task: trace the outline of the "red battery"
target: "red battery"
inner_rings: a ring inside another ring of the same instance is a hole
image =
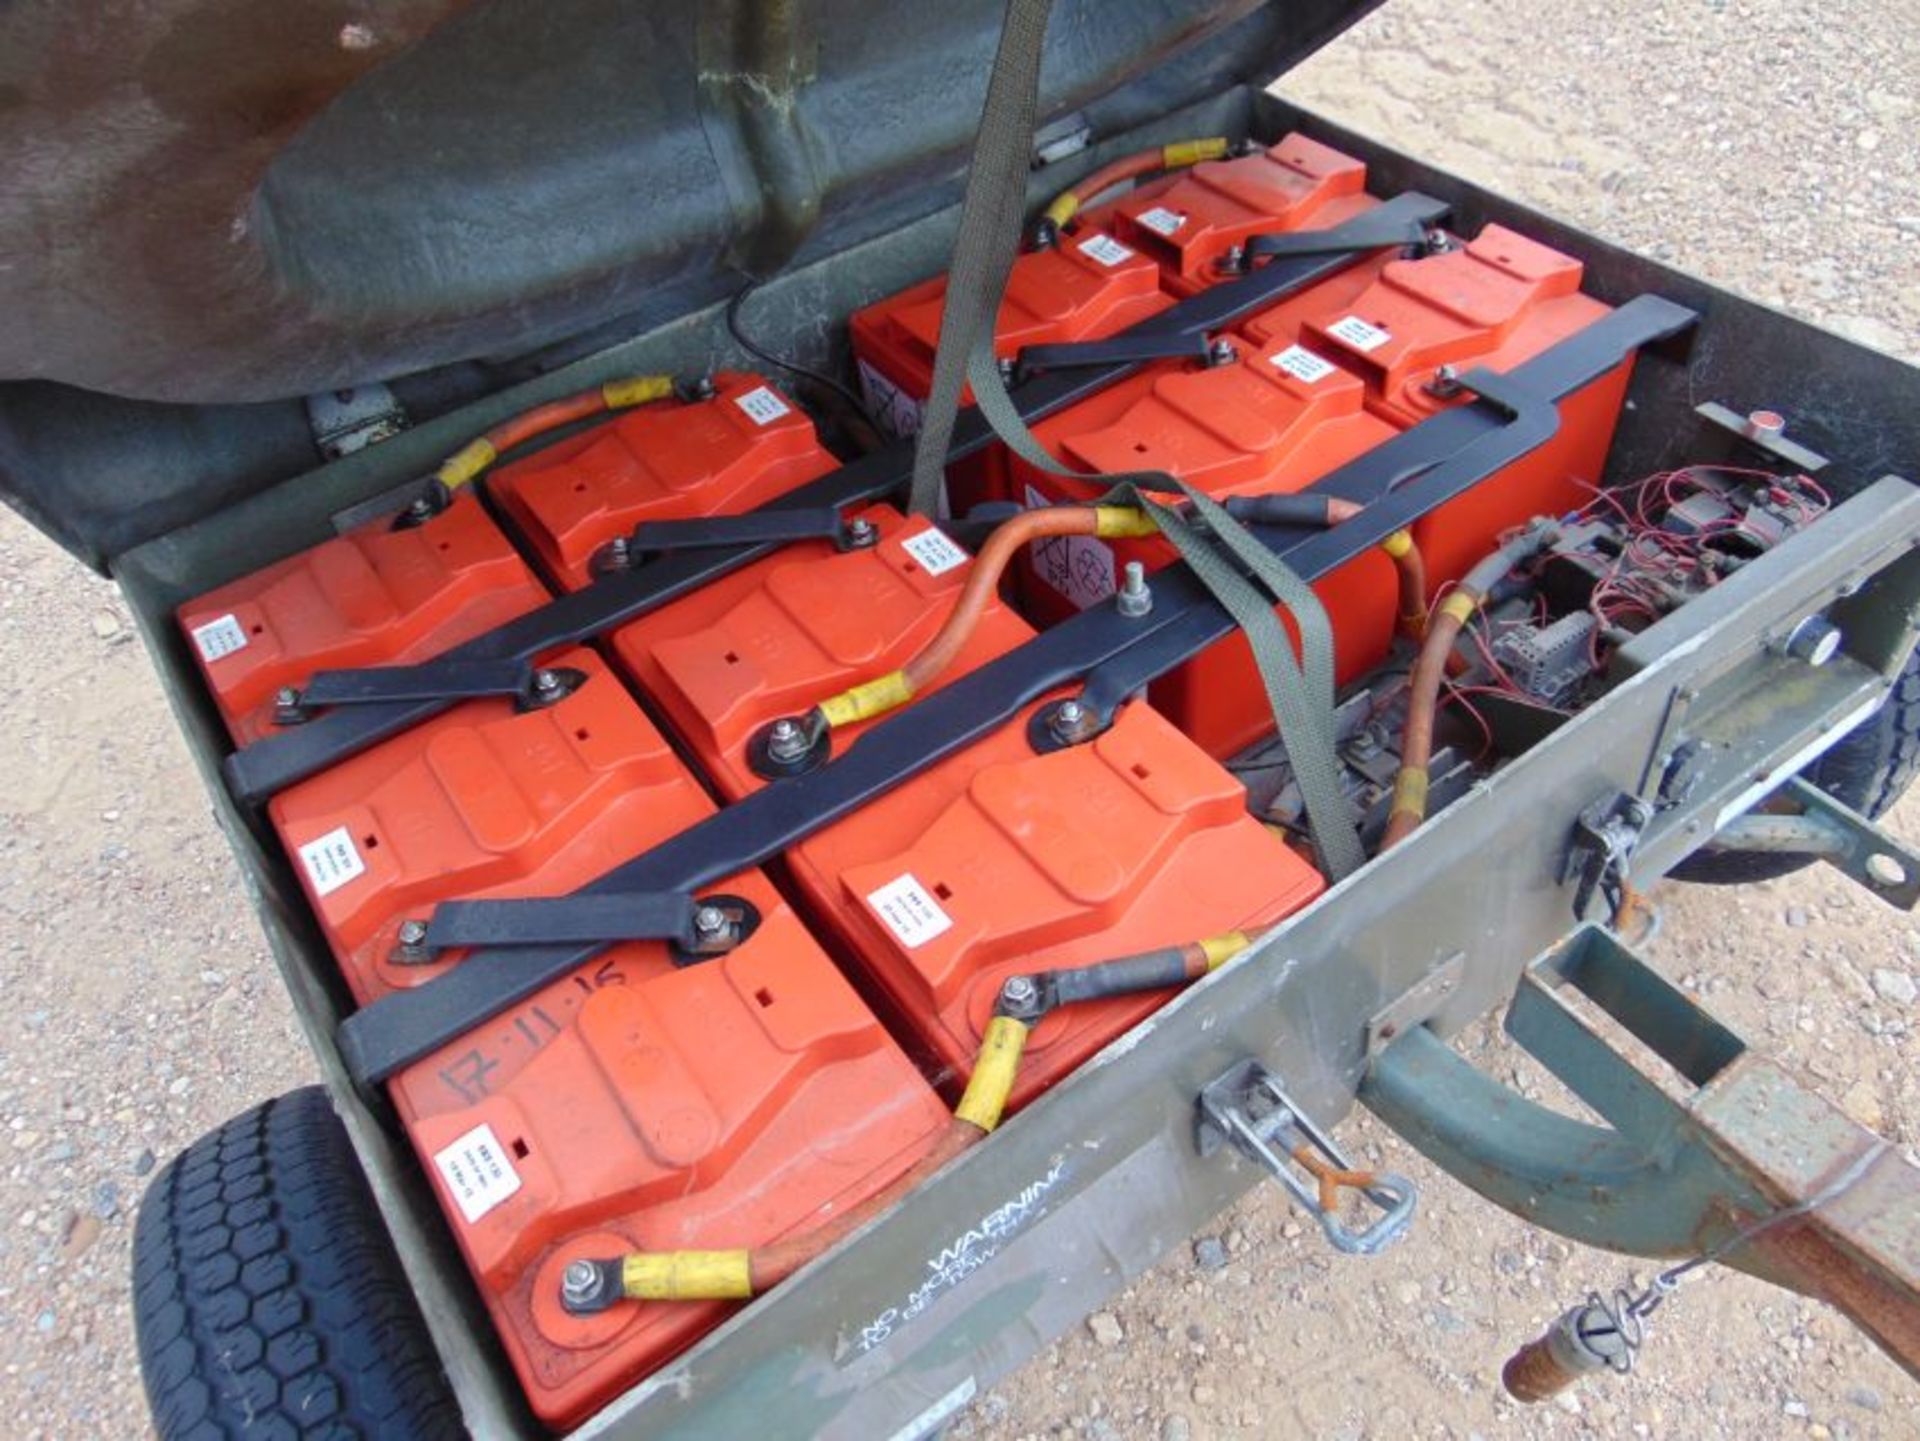
[[[1610,307],[1580,291],[1581,262],[1499,225],[1488,225],[1471,243],[1423,258],[1390,260],[1358,296],[1329,296],[1300,317],[1299,341],[1363,377],[1369,409],[1398,426],[1411,425],[1472,398],[1449,386],[1439,367],[1463,374],[1477,367],[1504,373],[1608,315]],[[1435,582],[1455,578],[1490,549],[1501,532],[1538,514],[1559,514],[1585,503],[1602,473],[1631,371],[1631,359],[1561,403],[1561,429],[1551,441],[1421,522],[1413,531]]]
[[[269,813],[358,1002],[434,979],[452,963],[418,964],[396,959],[402,921],[425,918],[439,899],[565,895],[713,811],[708,796],[604,662],[584,648],[563,652],[548,665],[573,688],[554,704],[521,711],[510,698],[469,701],[284,791],[269,804]]]
[[[1306,346],[1282,340],[1258,350],[1242,341],[1232,362],[1206,367],[1165,361],[1041,423],[1036,434],[1069,467],[1097,474],[1150,468],[1178,476],[1214,498],[1295,492],[1396,434],[1393,426],[1367,411],[1362,381]],[[1236,635],[1213,646],[1155,684],[1154,705],[1212,755],[1228,756],[1272,729],[1271,713],[1245,640]],[[1111,602],[1120,566],[1135,560],[1154,571],[1176,559],[1171,545],[1158,539],[1110,541],[1075,536],[1037,542],[1022,560],[1022,606],[1031,619],[1048,625],[1088,605]],[[1384,555],[1370,551],[1322,580],[1315,588],[1334,626],[1338,678],[1344,682],[1380,663],[1391,644],[1397,609],[1393,565]],[[1030,506],[1092,502],[1106,486],[1042,472],[1015,459],[1012,472],[1021,497]]]
[[[1134,704],[1095,742],[1036,756],[1024,715],[791,848],[786,859],[796,885],[944,1073],[957,1079],[970,1072],[998,987],[1012,973],[1088,963],[1276,919],[1318,894],[1321,878],[1247,813],[1242,786],[1144,704]],[[722,596],[691,595],[622,630],[615,646],[726,796],[739,797],[766,784],[747,762],[748,739],[763,726],[908,660],[943,619],[969,562],[933,530],[875,508],[885,538],[876,550],[835,557],[798,554],[762,562],[719,584]],[[1065,1008],[1042,1023],[1029,1043],[1013,1103],[1022,1105],[1166,1000],[1149,994]],[[943,683],[1013,648],[1032,634],[1012,613],[992,605]],[[856,728],[832,734],[836,750],[858,739]],[[915,541],[936,560],[911,559]]]
[[[760,376],[725,371],[714,376],[712,397],[638,407],[495,471],[485,483],[491,496],[524,536],[551,578],[563,589],[576,590],[590,582],[589,562],[596,549],[647,521],[747,512],[838,467],[839,461],[822,446],[808,416]]]
[[[318,670],[399,664],[424,660],[541,605],[549,597],[474,495],[461,490],[442,513],[417,526],[397,527],[391,519],[376,520],[190,601],[176,615],[231,735],[242,746],[272,732],[276,691],[302,685]]]
[[[555,1427],[570,1427],[725,1319],[726,1302],[651,1304],[574,1318],[557,1305],[558,1277],[568,1260],[640,1250],[751,1248],[803,1233],[874,1194],[914,1163],[949,1121],[943,1104],[761,873],[752,870],[713,887],[754,907],[758,926],[728,955],[679,965],[663,943],[622,944],[393,1079],[391,1093],[536,1413]],[[705,792],[605,666],[583,649],[552,662],[585,677],[567,697],[541,710],[517,713],[507,700],[472,701],[282,794],[270,810],[355,995],[365,1000],[459,964],[405,967],[391,960],[398,924],[449,898],[563,894],[713,813]]]
[[[1104,339],[1167,308],[1173,301],[1161,288],[1157,263],[1103,231],[1084,227],[1055,246],[1021,254],[1012,269],[997,321],[995,347],[997,356],[1012,360],[1024,346]],[[850,331],[862,388],[875,421],[897,438],[916,433],[930,390],[947,284],[941,275],[858,311],[850,318]],[[1004,496],[1004,454],[997,447],[949,469],[949,490],[954,513],[963,514],[975,504]],[[963,392],[963,403],[971,403],[971,391]]]
[[[1365,193],[1366,164],[1300,134],[1290,134],[1266,150],[1230,159],[1203,162],[1164,180],[1145,184],[1099,212],[1119,239],[1152,257],[1162,268],[1164,286],[1176,295],[1191,295],[1221,279],[1220,261],[1254,235],[1333,227],[1378,203]]]
[[[709,584],[614,633],[614,655],[658,706],[722,795],[735,800],[763,784],[746,760],[751,737],[775,719],[801,714],[828,695],[902,666],[936,633],[961,590],[971,558],[927,519],[905,517],[888,505],[874,505],[859,513],[879,531],[875,546],[839,554],[825,541],[801,544]],[[939,683],[950,682],[1031,638],[1032,629],[996,599],[990,602],[978,625]],[[832,738],[836,752],[855,742],[871,722],[835,729]]]

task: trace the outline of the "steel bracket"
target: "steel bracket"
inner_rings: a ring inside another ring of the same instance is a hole
[[[740,546],[780,546],[812,540],[826,540],[841,552],[869,548],[878,541],[877,528],[864,518],[847,519],[837,506],[785,509],[763,509],[738,514],[645,521],[627,536],[614,539],[596,549],[588,564],[594,577],[629,569],[653,557],[678,551]]]
[[[1630,860],[1654,811],[1649,803],[1637,796],[1621,794],[1591,804],[1580,813],[1560,869],[1560,883],[1576,885],[1573,909],[1575,919],[1584,919],[1597,892],[1607,903],[1610,915],[1619,913],[1627,898]]]
[[[462,700],[501,697],[512,698],[520,710],[535,710],[559,702],[588,681],[587,673],[571,667],[537,667],[525,660],[474,660],[442,659],[409,666],[353,668],[317,672],[304,687],[284,687],[276,698],[273,721],[280,727],[300,726],[333,708],[428,700],[453,702]]]
[[[1506,1030],[1606,1123],[1595,1126],[1531,1101],[1482,1073],[1424,1027],[1408,1033],[1377,1057],[1359,1095],[1383,1120],[1453,1176],[1529,1222],[1592,1245],[1644,1256],[1713,1259],[1837,1306],[1912,1372],[1920,1376],[1920,1170],[1762,1055],[1654,971],[1610,930],[1586,924],[1525,970],[1507,1016]]]
[[[1724,826],[1715,837],[1715,845],[1726,849],[1774,851],[1819,856],[1886,903],[1911,912],[1920,902],[1920,852],[1808,781],[1798,775],[1788,780],[1774,795],[1799,806],[1799,813],[1750,812]]]
[[[1277,1077],[1258,1062],[1246,1059],[1203,1088],[1198,1097],[1196,1147],[1204,1159],[1228,1143],[1273,1175],[1301,1208],[1313,1216],[1334,1248],[1348,1254],[1373,1256],[1400,1238],[1409,1226],[1417,1204],[1417,1188],[1404,1176],[1356,1171],[1340,1148],[1284,1092]],[[1337,1176],[1383,1213],[1364,1229],[1356,1230],[1342,1222],[1327,1176]]]

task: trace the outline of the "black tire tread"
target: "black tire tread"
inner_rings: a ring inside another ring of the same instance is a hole
[[[1846,805],[1874,819],[1886,813],[1907,790],[1920,770],[1920,650],[1916,650],[1898,677],[1884,704],[1874,715],[1835,746],[1806,772],[1806,778]],[[1812,863],[1809,857],[1784,853],[1713,850],[1698,852],[1673,869],[1672,878],[1691,883],[1717,885],[1751,884],[1788,875]]]
[[[134,1307],[141,1366],[157,1431],[164,1441],[222,1441],[226,1438],[455,1438],[465,1433],[419,1312],[345,1134],[324,1091],[314,1086],[268,1101],[196,1141],[155,1178],[141,1204],[134,1239]]]

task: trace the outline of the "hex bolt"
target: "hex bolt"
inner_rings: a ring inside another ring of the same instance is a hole
[[[283,709],[293,709],[299,705],[301,698],[300,690],[290,685],[280,687],[275,694],[275,705]]]
[[[1016,1009],[1025,1007],[1033,1003],[1037,996],[1037,988],[1033,978],[1023,975],[1016,975],[1006,979],[1001,991],[1001,999],[1008,1006]]]
[[[1208,364],[1214,367],[1223,366],[1234,362],[1238,357],[1238,352],[1231,340],[1223,336],[1215,339],[1209,344],[1207,354]]]
[[[561,688],[561,678],[555,671],[543,668],[535,672],[533,679],[533,688],[535,693],[544,697],[550,697]]]
[[[1215,262],[1216,269],[1222,274],[1238,274],[1243,272],[1246,267],[1246,252],[1244,246],[1236,244],[1229,247]]]
[[[1865,873],[1875,886],[1885,890],[1905,884],[1907,878],[1906,868],[1894,857],[1884,852],[1876,852],[1869,856],[1864,865]]]
[[[712,939],[724,934],[729,921],[726,912],[719,907],[711,905],[702,905],[696,909],[693,918],[693,924],[696,934],[704,939]]]
[[[1817,668],[1829,662],[1837,652],[1843,639],[1841,630],[1823,616],[1815,614],[1805,617],[1795,625],[1786,638],[1784,648],[1787,654]]]
[[[1131,618],[1145,617],[1153,608],[1152,591],[1146,583],[1143,563],[1136,561],[1129,561],[1124,565],[1122,582],[1116,593],[1116,607],[1121,615]]]
[[[423,521],[432,517],[435,512],[435,505],[431,496],[423,495],[412,502],[407,509],[407,514],[412,520]]]
[[[1463,388],[1456,368],[1450,364],[1442,364],[1436,368],[1430,380],[1425,387],[1429,394],[1442,399],[1451,398],[1459,394]]]
[[[1082,704],[1073,700],[1068,700],[1061,703],[1057,709],[1055,716],[1056,725],[1065,729],[1072,730],[1085,722],[1085,711]]]
[[[581,1259],[569,1263],[564,1269],[561,1280],[562,1303],[568,1310],[579,1310],[591,1307],[601,1300],[605,1287],[605,1276],[601,1267],[591,1260]]]
[[[877,538],[876,528],[871,520],[863,517],[854,519],[848,524],[846,533],[848,544],[855,548],[863,548],[871,546]]]
[[[716,393],[716,388],[711,376],[704,375],[691,382],[690,393],[695,400],[703,401],[712,399]]]
[[[773,722],[768,735],[768,753],[771,758],[783,762],[791,762],[805,755],[808,748],[807,737],[801,725],[791,718],[782,718]]]
[[[631,544],[626,536],[618,536],[607,542],[606,557],[608,564],[616,568],[626,568],[630,562],[631,554]]]
[[[401,945],[407,947],[417,947],[423,944],[427,938],[428,924],[420,919],[409,919],[402,922],[398,928],[397,937]]]

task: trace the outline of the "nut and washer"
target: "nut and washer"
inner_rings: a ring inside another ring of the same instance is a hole
[[[1004,983],[1001,990],[1001,999],[1007,1006],[1018,1009],[1032,1004],[1037,997],[1037,988],[1033,979],[1025,975],[1016,975],[1008,978]]]
[[[409,919],[402,922],[398,928],[397,939],[403,947],[419,947],[427,940],[428,928],[427,922],[417,919]]]
[[[569,1263],[564,1269],[561,1280],[561,1298],[564,1307],[570,1311],[597,1310],[604,1301],[607,1289],[607,1276],[604,1268],[593,1260],[581,1259]]]
[[[728,927],[729,921],[726,912],[719,907],[710,905],[702,905],[696,909],[693,918],[693,925],[696,935],[704,939],[711,939],[724,935]]]
[[[873,522],[862,516],[849,522],[846,529],[847,544],[853,548],[867,548],[874,544],[877,539],[877,531]]]
[[[791,762],[805,755],[809,747],[804,728],[792,718],[781,718],[772,723],[768,736],[768,753],[773,759],[783,762]]]

